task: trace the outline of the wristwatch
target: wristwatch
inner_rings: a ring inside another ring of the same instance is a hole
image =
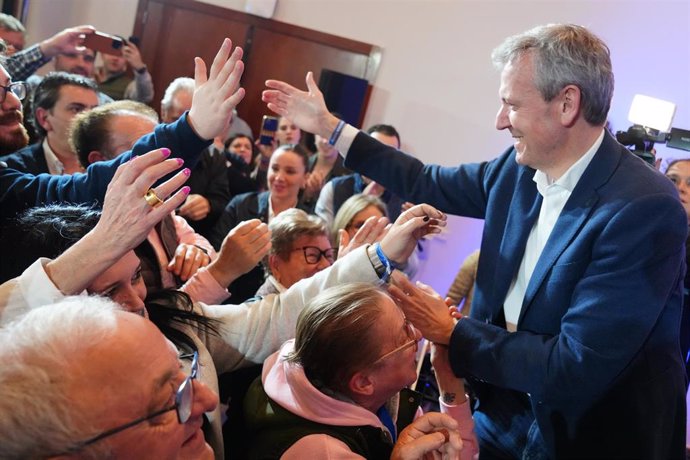
[[[370,261],[377,275],[383,282],[387,282],[389,280],[391,273],[391,264],[389,260],[385,255],[382,250],[379,243],[367,246],[366,250]]]

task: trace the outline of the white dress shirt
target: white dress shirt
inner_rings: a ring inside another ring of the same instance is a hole
[[[515,331],[523,303],[526,290],[534,270],[558,218],[562,210],[588,165],[603,141],[604,130],[586,153],[563,174],[558,180],[554,181],[541,171],[537,170],[533,178],[539,192],[543,198],[538,219],[530,232],[520,266],[508,292],[504,305],[504,312],[508,331]]]

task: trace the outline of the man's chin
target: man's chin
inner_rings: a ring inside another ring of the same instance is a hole
[[[4,132],[3,127],[0,127],[0,155],[4,155],[16,152],[18,150],[27,146],[29,141],[29,137],[27,132],[23,125],[20,124],[14,129]]]

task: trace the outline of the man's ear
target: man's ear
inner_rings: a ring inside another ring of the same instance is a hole
[[[87,157],[89,165],[95,163],[101,161],[109,160],[103,155],[97,151],[90,151]],[[88,165],[84,165],[85,167],[88,166]]]
[[[575,85],[567,85],[561,92],[559,96],[561,98],[560,105],[560,110],[561,122],[564,126],[569,127],[573,125],[578,119],[581,109],[581,89]]]
[[[348,383],[348,386],[350,390],[355,397],[356,398],[352,398],[356,400],[359,399],[355,396],[371,396],[374,392],[374,382],[372,378],[366,372],[359,371],[353,374]]]
[[[270,254],[268,257],[268,264],[270,271],[274,278],[280,282],[280,265],[278,259],[278,255],[276,254]]]
[[[40,126],[47,132],[52,131],[52,126],[48,120],[49,110],[41,107],[37,107],[35,111],[35,118],[39,126]]]

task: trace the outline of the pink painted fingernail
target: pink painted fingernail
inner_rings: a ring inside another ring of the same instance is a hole
[[[182,171],[186,176],[190,176],[191,172],[192,171],[188,168],[186,168]]]
[[[176,158],[176,159],[178,163],[178,167],[183,165],[184,164],[184,160],[180,158]]]
[[[169,157],[171,153],[170,149],[166,148],[162,148],[161,151],[162,154],[164,158],[165,158]]]
[[[189,186],[184,186],[183,188],[182,186],[181,192],[187,195],[190,193],[191,189]]]

